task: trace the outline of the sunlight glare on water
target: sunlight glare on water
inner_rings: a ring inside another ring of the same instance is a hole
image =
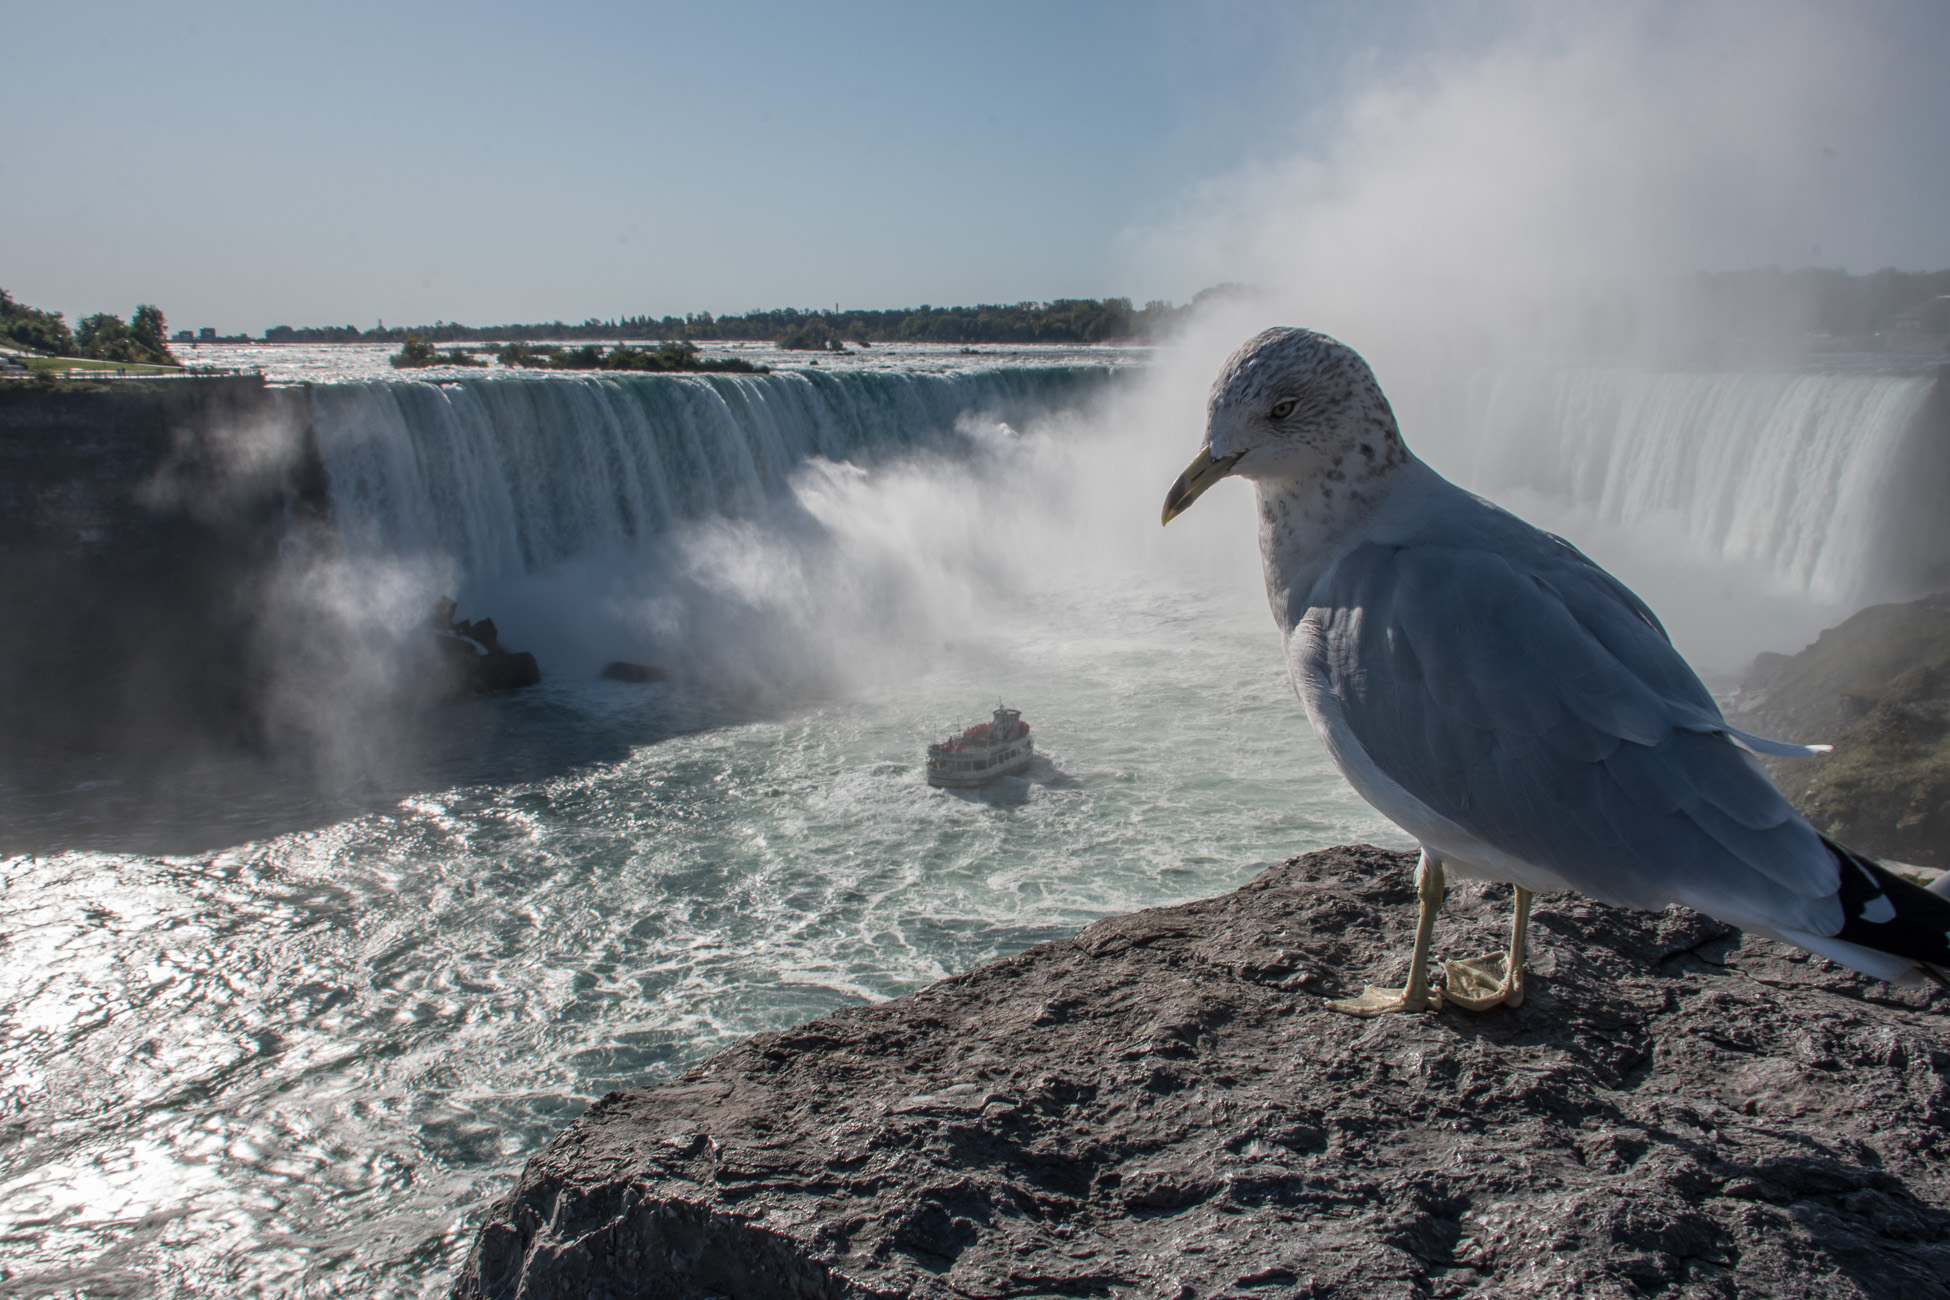
[[[1308,733],[1263,611],[1178,592],[1133,590],[1041,596],[1002,634],[963,636],[917,679],[795,716],[709,727],[667,688],[589,682],[492,704],[518,733],[523,714],[672,733],[623,757],[532,782],[432,788],[355,819],[202,856],[160,858],[75,851],[6,862],[5,1058],[12,1134],[0,1204],[11,1280],[163,1294],[440,1295],[483,1207],[563,1124],[608,1089],[652,1082],[741,1036],[909,990],[1115,912],[1217,892],[1300,850],[1356,839],[1399,841],[1338,779]],[[973,796],[928,789],[919,758],[935,732],[984,717],[998,695],[1024,710],[1039,745],[1035,767]]]

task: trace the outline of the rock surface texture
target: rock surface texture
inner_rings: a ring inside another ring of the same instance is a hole
[[[1519,1008],[1358,1021],[1325,1011],[1322,999],[1402,977],[1414,914],[1410,855],[1357,846],[1311,853],[1218,898],[1114,918],[911,995],[748,1040],[662,1087],[609,1094],[535,1160],[485,1224],[455,1294],[464,1297],[825,1297],[1230,1296],[1950,1296],[1950,994],[1892,988],[1689,912],[1629,913],[1563,894],[1538,900],[1528,1000]],[[1498,946],[1508,922],[1508,890],[1468,884],[1452,892],[1435,943],[1445,957],[1472,956]]]

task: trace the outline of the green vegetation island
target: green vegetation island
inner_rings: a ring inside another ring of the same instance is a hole
[[[105,312],[86,317],[71,331],[60,312],[43,311],[17,302],[9,292],[0,288],[0,342],[28,355],[26,368],[40,375],[53,376],[70,369],[181,369],[181,363],[168,351],[166,322],[161,309],[142,303],[126,321]]]

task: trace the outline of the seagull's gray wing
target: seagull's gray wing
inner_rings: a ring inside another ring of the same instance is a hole
[[[1487,844],[1552,872],[1580,891],[1608,901],[1655,908],[1675,900],[1748,924],[1832,935],[1840,923],[1836,861],[1750,756],[1734,744],[1713,700],[1642,601],[1568,544],[1473,498],[1469,507],[1403,544],[1366,543],[1341,558],[1309,592],[1303,670],[1335,695],[1350,731],[1379,769],[1436,812]]]

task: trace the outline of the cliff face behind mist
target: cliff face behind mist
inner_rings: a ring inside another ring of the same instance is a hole
[[[101,746],[169,746],[196,734],[235,738],[251,729],[252,631],[265,585],[276,571],[281,540],[324,509],[323,476],[308,446],[303,390],[267,388],[259,379],[125,381],[76,391],[16,382],[0,386],[0,678],[0,724],[7,738],[0,766],[30,750],[62,752]]]
[[[1760,655],[1736,698],[1730,719],[1746,729],[1803,743],[1832,743],[1833,752],[1813,759],[1776,759],[1768,763],[1784,793],[1820,829],[1866,854],[1937,868],[1950,868],[1950,591],[1907,603],[1878,605],[1860,611],[1793,656]]]

